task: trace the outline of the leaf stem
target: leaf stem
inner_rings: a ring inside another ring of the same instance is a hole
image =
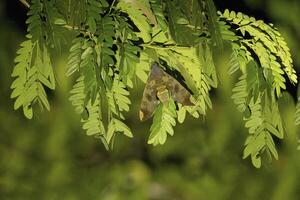
[[[109,10],[108,15],[110,14],[114,5],[116,1],[117,0],[113,0],[112,4],[111,5]]]
[[[140,44],[140,46],[153,49],[163,50],[170,49],[168,50],[173,50],[175,48],[181,48],[185,49],[186,48],[191,48],[189,47],[180,46],[173,44],[164,44],[160,45],[144,44]]]

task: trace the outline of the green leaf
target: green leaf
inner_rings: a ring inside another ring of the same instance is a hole
[[[178,118],[178,122],[181,123],[183,123],[186,117],[186,107],[185,107],[180,104],[179,107],[177,114]]]
[[[256,168],[260,168],[261,166],[261,159],[259,155],[257,154],[253,155],[251,155],[251,159],[253,164]]]
[[[106,138],[107,143],[110,144],[115,133],[122,133],[126,136],[132,138],[133,136],[129,127],[121,121],[116,119],[112,119],[109,124],[107,133]]]
[[[127,13],[130,18],[139,30],[140,31],[137,35],[142,38],[145,43],[150,42],[152,29],[149,22],[148,18],[144,15],[140,8],[142,7],[140,6],[136,6],[134,2],[138,2],[138,0],[132,0],[130,1],[122,0],[118,2],[117,7],[118,8],[122,10],[123,12]],[[143,6],[146,4],[140,3],[138,4]],[[150,8],[148,11],[149,11],[150,14]]]
[[[64,19],[60,18],[56,18],[58,19],[55,19],[54,24],[59,25],[66,25],[67,23]]]

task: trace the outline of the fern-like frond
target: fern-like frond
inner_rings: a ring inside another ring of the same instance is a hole
[[[240,77],[239,81],[234,87],[232,96],[234,103],[238,105],[238,110],[243,113],[244,120],[246,121],[245,127],[249,129],[249,135],[245,143],[244,158],[245,158],[251,155],[252,162],[254,166],[259,167],[261,166],[261,155],[266,152],[268,155],[272,155],[277,160],[278,156],[272,136],[282,139],[284,132],[280,113],[278,107],[278,103],[274,100],[274,96],[269,96],[267,81],[263,77],[263,71],[258,66],[255,61],[252,61],[247,64],[244,74]]]
[[[17,53],[18,55],[15,60],[16,65],[11,76],[16,77],[10,88],[14,90],[13,91],[10,98],[16,98],[14,109],[19,109],[17,108],[23,107],[24,115],[28,118],[32,118],[33,114],[32,108],[35,103],[39,103],[40,106],[50,110],[50,106],[47,99],[47,95],[45,91],[45,87],[51,89],[55,89],[55,81],[50,58],[45,45],[42,51],[38,42],[32,43],[30,34],[28,37],[29,39],[22,43],[20,48]]]
[[[252,162],[255,167],[259,168],[261,165],[261,155],[266,152],[271,155],[276,159],[278,159],[278,154],[273,140],[272,135],[279,138],[283,139],[283,129],[277,103],[264,102],[264,104],[260,98],[255,103],[252,99],[249,105],[251,112],[251,116],[248,118],[245,126],[249,129],[249,135],[245,143],[246,147],[245,146],[243,158],[246,158],[251,155]],[[268,101],[266,97],[263,101]]]
[[[248,16],[241,13],[236,13],[233,11],[225,10],[225,13],[220,13],[221,20],[224,19],[232,25],[237,26],[236,31],[240,32],[243,37],[244,37],[246,33],[250,35],[252,39],[246,40],[241,39],[241,42],[244,43],[256,53],[260,60],[262,67],[269,68],[273,71],[274,81],[273,85],[276,91],[277,95],[280,95],[280,89],[284,89],[283,85],[284,85],[282,73],[283,71],[288,77],[292,84],[297,84],[297,79],[296,72],[293,67],[290,51],[287,46],[285,41],[276,29],[260,20]]]
[[[81,120],[83,123],[83,129],[86,130],[86,134],[92,136],[90,135],[96,136],[100,136],[105,137],[106,133],[106,131],[104,125],[102,121],[103,119],[101,105],[101,99],[100,95],[97,95],[94,102],[88,101],[88,102],[85,108],[86,108],[87,112],[87,118],[82,118]]]
[[[111,90],[107,91],[107,95],[109,108],[111,112],[119,118],[122,119],[124,119],[124,117],[122,113],[124,111],[129,111],[129,107],[131,103],[130,99],[129,98],[129,92],[126,88],[125,84],[120,80],[116,77],[113,82],[113,86],[112,86]]]
[[[130,92],[126,89],[126,85],[120,80],[118,76],[117,76],[115,77],[114,78],[112,88],[106,92],[108,107],[109,117],[109,121],[106,135],[105,136],[107,143],[113,145],[112,140],[117,133],[122,133],[126,136],[129,137],[133,137],[133,136],[129,127],[120,120],[125,120],[123,113],[125,111],[129,111],[129,107],[131,103],[129,96]]]
[[[82,53],[80,57],[80,65],[79,67],[82,74],[84,78],[84,82],[86,99],[91,99],[91,103],[93,104],[100,89],[104,90],[105,91],[103,80],[100,75],[100,72],[99,67],[96,62],[96,53],[94,47],[94,42],[89,39],[85,39],[83,43],[82,49]]]
[[[180,104],[178,104],[177,119],[179,123],[183,123],[185,120],[187,111],[191,116],[193,116],[195,118],[199,118],[200,116],[198,111],[196,107],[187,106],[183,106]],[[205,113],[200,113],[203,114]]]
[[[259,58],[260,63],[263,68],[265,68],[265,77],[267,81],[271,83],[278,97],[281,95],[281,90],[285,90],[286,88],[285,83],[284,72],[282,69],[280,64],[276,61],[276,57],[266,50],[260,42],[255,43],[257,44],[249,44],[247,45],[251,46],[256,53]],[[267,73],[269,71],[272,73]]]
[[[84,38],[78,36],[74,41],[74,45],[70,48],[71,53],[69,57],[67,74],[71,74],[76,71],[80,71],[80,78],[79,78],[71,91],[71,95],[70,99],[77,112],[81,113],[83,125],[83,127],[87,132],[88,135],[93,135],[100,138],[107,148],[113,143],[113,133],[122,132],[127,136],[131,136],[129,129],[120,119],[125,119],[122,112],[129,110],[130,101],[128,97],[129,93],[125,85],[120,78],[121,74],[117,75],[118,71],[118,68],[113,68],[115,52],[111,49],[114,42],[115,29],[112,22],[112,18],[108,17],[104,17],[99,21],[103,22],[102,26],[96,31],[103,31],[101,34]]]
[[[112,88],[112,91],[107,93],[108,102],[110,110],[109,111],[116,117],[111,117],[109,122],[107,128],[105,128],[103,117],[103,110],[107,110],[103,105],[102,98],[100,93],[96,94],[93,104],[90,99],[86,104],[86,97],[85,90],[84,77],[82,76],[77,79],[76,83],[71,91],[71,95],[69,99],[72,103],[77,113],[81,114],[82,119],[81,120],[83,124],[83,129],[86,130],[87,135],[99,137],[107,148],[113,143],[112,139],[116,133],[124,133],[127,137],[132,137],[132,134],[129,128],[121,121],[117,118],[124,118],[121,112],[129,110],[130,101],[128,97],[129,93],[125,88],[125,85],[118,81],[115,81]]]
[[[234,43],[232,43],[232,52],[230,57],[228,73],[231,74],[235,73],[236,71],[240,70],[244,73],[246,69],[246,65],[254,58],[251,57],[251,53],[249,52],[245,46]]]
[[[81,54],[83,53],[82,45],[83,47],[83,39],[80,37],[73,39],[73,44],[70,49],[70,53],[68,57],[68,61],[66,74],[67,76],[71,76],[74,72],[79,71],[80,67],[81,58]]]
[[[108,126],[108,128],[106,136],[106,140],[108,144],[110,144],[116,133],[122,133],[126,136],[131,138],[133,137],[132,133],[130,129],[126,124],[121,121],[117,119],[113,118],[110,122]]]
[[[248,93],[247,86],[247,74],[245,74],[240,77],[238,82],[234,87],[232,91],[233,91],[233,93],[232,98],[234,102],[237,106],[238,112],[239,110],[242,114],[245,111],[248,105],[247,104]]]
[[[159,104],[154,113],[153,121],[152,125],[150,129],[150,135],[148,141],[149,144],[157,145],[160,144],[164,144],[166,141],[168,133],[171,137],[174,133],[173,126],[177,125],[176,124],[176,120],[175,119],[177,115],[175,102],[171,99],[169,101],[164,104]]]
[[[82,116],[83,127],[86,131],[88,135],[92,135],[101,138],[102,142],[107,145],[107,149],[112,144],[112,140],[114,133],[123,132],[126,136],[132,137],[131,130],[119,119],[124,119],[122,111],[129,111],[130,99],[128,98],[129,94],[124,83],[119,80],[118,77],[115,77],[111,89],[101,87],[97,82],[95,74],[93,71],[96,66],[92,63],[92,59],[88,61],[84,60],[91,56],[91,52],[90,55],[85,55],[88,57],[83,57],[82,74],[77,80],[71,91],[71,95],[70,100],[78,113]],[[107,128],[103,119],[108,119]],[[105,117],[106,114],[109,117]]]
[[[113,51],[114,38],[116,33],[114,25],[115,24],[112,17],[106,16],[101,19],[101,25],[99,28],[97,32],[98,36],[96,36],[92,39],[96,42],[95,43],[96,62],[100,69],[100,71],[97,77],[101,77],[105,85],[105,87],[111,88],[112,85],[111,70],[112,67],[115,63],[114,59],[115,55],[115,51]]]

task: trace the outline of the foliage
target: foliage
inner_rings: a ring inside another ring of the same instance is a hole
[[[217,13],[212,0],[188,1],[172,0],[123,0],[108,2],[106,0],[70,1],[69,5],[51,0],[32,0],[28,14],[28,39],[22,44],[17,56],[13,76],[17,77],[13,85],[12,99],[16,97],[15,110],[22,106],[26,117],[33,118],[32,106],[37,103],[46,108],[50,108],[46,95],[45,88],[55,89],[50,52],[51,48],[55,48],[63,41],[64,36],[57,36],[63,28],[73,34],[73,43],[70,50],[66,75],[78,77],[72,89],[70,99],[76,110],[81,116],[81,120],[88,135],[99,137],[107,148],[112,147],[115,134],[120,133],[132,138],[131,130],[124,122],[124,111],[128,112],[131,105],[129,88],[135,88],[136,78],[146,82],[147,77],[146,72],[154,61],[161,65],[192,92],[195,106],[183,106],[171,99],[168,103],[158,105],[154,114],[148,143],[156,145],[165,143],[168,134],[173,135],[176,117],[181,124],[185,119],[186,112],[197,118],[201,115],[205,115],[212,104],[209,93],[212,89],[218,87],[217,70],[214,60],[224,49],[225,43],[232,51],[229,70],[230,75],[240,70],[240,78],[233,90],[233,99],[246,122],[245,126],[249,129],[249,135],[245,143],[244,158],[251,156],[253,165],[260,168],[263,152],[278,159],[273,136],[282,139],[284,135],[283,127],[278,106],[278,101],[286,87],[287,78],[293,85],[297,83],[296,71],[294,70],[290,53],[286,43],[276,28],[259,20],[241,13],[225,11]],[[66,7],[72,4],[72,9]]]
[[[241,13],[230,12],[226,9],[223,14],[219,13],[222,19],[226,20],[227,23],[237,26],[236,31],[243,38],[248,34],[249,39],[240,39],[233,44],[233,52],[231,58],[231,63],[230,72],[234,73],[239,67],[243,74],[233,90],[233,97],[234,101],[238,106],[239,111],[243,113],[246,122],[245,126],[249,129],[249,135],[245,143],[244,158],[251,155],[252,163],[257,167],[261,167],[261,157],[263,152],[278,159],[278,156],[272,136],[282,139],[284,133],[277,100],[281,95],[282,90],[286,89],[285,80],[285,74],[293,84],[297,84],[297,78],[295,70],[293,69],[291,56],[286,44],[276,29],[269,25]]]
[[[150,136],[148,142],[149,144],[153,144],[155,145],[160,144],[164,144],[166,140],[167,136],[167,134],[173,135],[174,133],[173,126],[177,125],[176,124],[176,120],[173,118],[176,118],[176,106],[173,100],[171,98],[169,101],[164,104],[160,104],[156,110],[154,114],[153,123],[150,129]]]
[[[47,50],[44,45],[42,50],[38,41],[32,44],[31,35],[27,35],[28,39],[21,44],[21,48],[17,51],[18,55],[15,60],[16,64],[12,74],[13,77],[17,77],[10,87],[14,90],[13,91],[10,98],[16,98],[14,109],[19,109],[22,105],[24,114],[27,118],[31,119],[33,115],[33,104],[38,103],[42,108],[44,107],[49,111],[50,107],[44,87],[51,89],[55,89],[55,83],[54,76],[49,55]]]

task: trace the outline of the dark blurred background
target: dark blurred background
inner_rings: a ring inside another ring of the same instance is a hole
[[[107,152],[99,140],[86,136],[81,127],[80,120],[68,100],[72,80],[65,78],[66,51],[55,59],[56,73],[58,84],[56,91],[51,96],[51,111],[36,114],[33,120],[26,120],[20,111],[13,111],[13,101],[9,97],[13,62],[18,45],[24,38],[26,31],[25,21],[27,9],[18,1],[0,1],[0,86],[0,200],[19,200],[78,200],[84,199],[115,200],[203,200],[237,199],[250,200],[254,199],[295,200],[300,199],[300,152],[296,151],[297,145],[297,128],[293,124],[293,119],[295,106],[292,95],[286,94],[281,101],[281,108],[287,134],[282,142],[277,141],[280,160],[265,163],[261,169],[255,169],[249,160],[242,160],[243,145],[247,134],[241,115],[237,111],[230,98],[233,81],[226,72],[227,57],[218,64],[219,75],[221,83],[213,98],[213,110],[209,111],[206,118],[196,119],[188,118],[184,124],[176,127],[174,136],[169,138],[164,146],[153,147],[146,144],[150,122],[142,123],[138,122],[137,111],[143,85],[132,95],[133,109],[129,114],[127,122],[132,129],[135,137],[130,139],[118,135],[113,151]],[[215,2],[218,10],[229,9],[242,12],[275,24],[286,39],[291,49],[297,70],[300,71],[300,1],[296,0],[255,0],[241,1],[219,0]],[[289,90],[295,96],[296,87]]]

